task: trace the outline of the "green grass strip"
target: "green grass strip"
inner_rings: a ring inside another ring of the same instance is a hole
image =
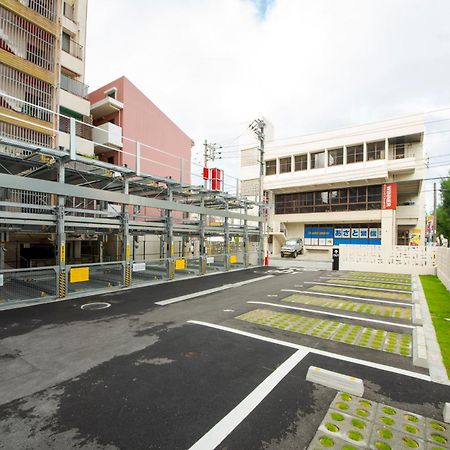
[[[356,325],[323,319],[315,319],[291,313],[283,313],[262,309],[257,309],[236,317],[237,319],[257,324],[301,334],[307,335],[342,343],[379,350],[406,356],[411,356],[411,338],[409,334],[404,334],[389,332],[380,329],[368,328]],[[375,341],[379,341],[378,345]],[[398,344],[402,342],[401,346]]]
[[[360,303],[351,301],[347,301],[343,299],[321,298],[315,296],[296,294],[294,294],[282,299],[282,301],[286,302],[316,306],[344,311],[348,311],[386,317],[392,317],[410,320],[411,318],[411,309],[407,308],[392,306],[377,305],[366,303]]]
[[[450,321],[445,319],[450,319],[450,293],[439,279],[437,276],[427,275],[421,275],[420,278],[428,305],[438,342],[440,347],[443,360],[445,366],[449,377],[450,377]]]
[[[385,299],[394,300],[402,300],[411,301],[411,294],[407,293],[391,292],[378,291],[374,291],[362,289],[354,289],[350,287],[341,287],[321,285],[316,285],[310,288],[310,290],[313,291],[347,295],[354,296],[359,296]]]

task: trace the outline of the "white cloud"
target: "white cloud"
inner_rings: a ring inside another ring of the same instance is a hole
[[[137,0],[126,2],[119,0],[92,0],[89,5],[88,36],[87,82],[94,88],[122,75],[127,76],[200,145],[204,137],[219,142],[229,141],[240,133],[242,124],[262,115],[268,117],[275,126],[275,137],[282,137],[335,128],[397,115],[428,110],[450,103],[450,34],[448,23],[450,4],[449,0],[276,0],[269,9],[265,20],[260,18],[254,2],[239,0]]]

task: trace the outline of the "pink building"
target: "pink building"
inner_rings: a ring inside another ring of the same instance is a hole
[[[125,165],[134,170],[140,169],[141,173],[173,178],[180,181],[181,171],[183,183],[190,183],[191,179],[190,163],[193,140],[188,136],[133,84],[124,76],[90,93],[91,111],[95,126],[99,127],[93,131],[93,139],[96,143],[95,153],[101,160],[118,165]],[[139,163],[137,156],[140,152]]]

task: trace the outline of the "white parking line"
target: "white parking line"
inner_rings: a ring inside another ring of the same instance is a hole
[[[296,344],[289,342],[263,336],[253,333],[243,331],[229,327],[201,321],[189,320],[188,323],[204,326],[248,337],[283,346],[300,350],[306,350],[310,353],[316,354],[365,366],[374,368],[423,380],[430,381],[430,376],[423,374],[395,367],[377,363],[372,361],[368,361],[343,355],[325,351]]]
[[[412,307],[412,303],[402,302],[397,302],[386,300],[382,300],[364,297],[357,297],[338,294],[325,293],[314,291],[304,291],[289,289],[282,289],[281,292],[292,292],[310,295],[317,295],[331,297],[363,301],[370,302],[381,303],[391,305],[397,305],[407,307]]]
[[[314,313],[332,316],[341,318],[345,318],[354,320],[370,322],[375,323],[404,328],[413,329],[414,326],[406,324],[400,324],[392,322],[373,319],[363,317],[359,317],[348,315],[319,310],[300,307],[291,306],[266,302],[253,301],[249,301],[246,303],[253,304],[258,304],[272,306],[282,308]]]
[[[173,298],[160,301],[155,303],[156,305],[163,306],[179,302],[198,297],[221,291],[228,289],[242,286],[247,284],[264,280],[272,277],[275,275],[268,275],[259,277],[231,284],[228,284],[206,290],[196,292]]]
[[[385,292],[404,293],[410,293],[413,291],[409,290],[401,290],[384,288],[370,287],[362,286],[358,285],[340,284],[334,283],[305,281],[306,284],[310,284],[321,285],[330,286],[341,287],[357,289],[366,290],[381,291]]]
[[[190,448],[190,450],[213,450],[240,424],[283,379],[308,353],[305,349],[297,351],[276,369],[244,399]]]

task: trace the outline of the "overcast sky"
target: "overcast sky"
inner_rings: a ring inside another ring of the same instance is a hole
[[[275,139],[331,129],[406,114],[433,110],[450,105],[450,0],[128,0],[91,0],[89,4],[86,82],[94,89],[124,74],[135,84],[194,140],[198,150],[205,138],[226,145],[240,134],[245,124],[260,116],[266,116],[274,125]],[[450,136],[450,120],[431,125],[436,132],[428,139],[427,150],[430,155],[449,154]],[[225,170],[230,172],[234,162],[230,158],[237,149],[228,146]],[[449,166],[434,169],[428,176],[444,175]],[[433,163],[450,161],[450,157],[433,159]]]

